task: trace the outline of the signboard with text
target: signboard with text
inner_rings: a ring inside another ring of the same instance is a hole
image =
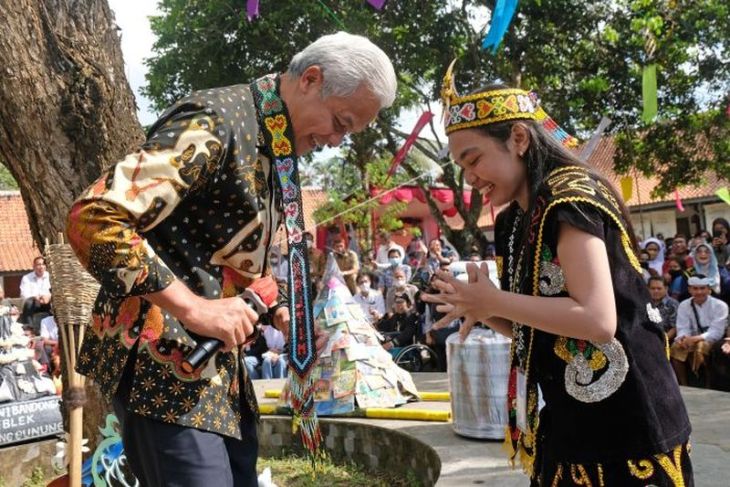
[[[63,433],[63,424],[59,404],[59,397],[51,396],[29,401],[0,404],[0,447],[12,444],[55,435]]]

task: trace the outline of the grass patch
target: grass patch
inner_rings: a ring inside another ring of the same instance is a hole
[[[420,484],[412,473],[406,478],[387,472],[366,472],[356,464],[336,465],[328,458],[321,460],[318,466],[316,475],[309,459],[296,456],[288,456],[281,458],[259,458],[257,464],[259,473],[269,466],[272,473],[272,481],[279,487],[319,487],[323,486],[334,487],[416,487]]]

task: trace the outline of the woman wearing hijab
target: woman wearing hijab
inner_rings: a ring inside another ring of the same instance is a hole
[[[710,244],[704,242],[697,245],[690,253],[694,263],[694,274],[700,274],[707,277],[711,291],[716,295],[720,295],[720,280],[718,264],[713,250]]]
[[[659,276],[663,276],[664,255],[662,242],[656,238],[652,237],[645,240],[643,247],[643,250],[647,251],[650,257],[648,263],[650,269],[654,269]]]

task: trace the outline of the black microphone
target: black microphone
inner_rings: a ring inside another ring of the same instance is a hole
[[[278,288],[275,281],[269,276],[263,276],[250,284],[239,297],[261,317],[267,313],[270,307],[275,306],[278,296]],[[184,372],[191,373],[198,368],[207,363],[210,358],[223,347],[224,343],[220,340],[213,338],[206,338],[198,342],[194,350],[186,357],[181,366]],[[203,294],[207,297],[220,297],[222,293],[219,281],[201,269],[194,266],[192,272],[197,274],[203,286]],[[256,325],[253,333],[248,336],[244,345],[255,341],[259,335],[259,329]]]

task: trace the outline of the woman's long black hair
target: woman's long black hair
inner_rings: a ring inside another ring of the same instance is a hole
[[[526,165],[529,198],[528,203],[527,215],[531,215],[535,207],[539,188],[543,185],[548,175],[557,168],[569,166],[578,166],[584,168],[596,179],[602,182],[612,193],[619,206],[628,233],[635,252],[638,248],[636,237],[631,222],[628,210],[621,197],[606,178],[580,159],[545,130],[540,123],[532,120],[513,120],[481,126],[476,129],[482,132],[488,136],[501,142],[505,150],[507,141],[512,133],[512,127],[518,123],[524,124],[530,134],[530,143],[523,157],[523,161]],[[472,93],[477,93],[499,89],[505,89],[509,87],[502,85],[490,85]],[[524,218],[523,223],[523,243],[529,227],[528,222],[529,218]]]

